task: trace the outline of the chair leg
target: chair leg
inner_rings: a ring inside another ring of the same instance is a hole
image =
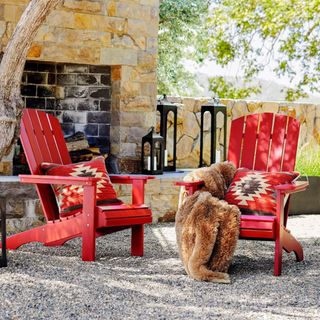
[[[132,227],[131,246],[131,255],[134,256],[143,256],[144,252],[144,225],[137,225]]]
[[[82,260],[85,261],[95,261],[96,243],[96,239],[94,229],[93,232],[89,226],[87,231],[85,229],[82,235]]]
[[[275,244],[275,248],[274,265],[274,276],[279,276],[281,275],[282,267],[282,250],[283,252],[282,242],[279,236],[276,240]]]
[[[276,201],[277,211],[277,216],[275,228],[276,228],[275,237],[275,245],[274,266],[274,276],[279,276],[281,275],[282,267],[282,262],[283,240],[283,235],[284,227],[283,229],[284,221],[284,208],[285,210],[284,203],[285,198],[284,194],[279,191],[277,191]]]
[[[96,229],[95,227],[97,210],[96,209],[96,186],[84,186],[83,214],[82,237],[82,261],[95,261],[96,245]]]

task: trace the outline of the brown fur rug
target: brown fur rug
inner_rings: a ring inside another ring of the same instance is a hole
[[[182,189],[180,197],[179,209],[176,216],[176,233],[179,253],[186,271],[191,278],[198,280],[225,283],[230,283],[230,279],[227,272],[233,257],[239,235],[240,211],[236,206],[230,205],[222,199],[229,184],[230,184],[235,173],[235,168],[232,163],[225,162],[216,164],[206,168],[201,168],[194,171],[187,175],[184,180],[188,182],[202,180],[204,181],[204,186],[198,191],[191,196],[187,196],[186,191]]]

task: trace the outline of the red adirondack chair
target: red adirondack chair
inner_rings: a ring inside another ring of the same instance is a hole
[[[228,156],[228,160],[233,162],[237,168],[243,167],[254,170],[271,172],[290,171],[294,170],[299,135],[300,123],[295,119],[288,116],[269,113],[261,113],[241,117],[232,121],[229,144]],[[308,182],[298,182],[289,184],[276,186],[276,205],[277,209],[276,216],[267,216],[241,215],[240,230],[240,238],[245,239],[268,240],[275,241],[274,268],[274,276],[281,276],[282,258],[283,249],[288,252],[295,252],[297,262],[303,260],[303,250],[301,245],[291,234],[286,228],[288,214],[290,194],[304,190],[308,187]],[[203,182],[199,181],[193,183],[179,182],[175,183],[180,186],[184,186],[189,194],[192,194],[200,188]]]
[[[56,118],[43,112],[27,108],[23,113],[21,124],[21,140],[32,175],[20,175],[20,181],[24,183],[35,183],[47,223],[42,226],[8,237],[7,242],[7,249],[15,249],[24,244],[31,242],[39,242],[47,246],[59,246],[71,239],[82,236],[82,261],[95,261],[96,238],[114,232],[128,228],[132,228],[131,245],[131,256],[142,256],[144,249],[144,224],[152,222],[152,212],[144,203],[144,186],[148,179],[154,178],[147,176],[124,176],[116,175],[109,177],[113,183],[132,184],[132,205],[123,204],[103,206],[96,206],[96,184],[97,178],[87,177],[53,176],[42,175],[40,167],[42,162],[50,162],[60,164],[70,164],[71,160],[66,146],[60,125]],[[59,217],[59,212],[51,184],[80,185],[84,187],[84,198],[82,211],[64,218]]]

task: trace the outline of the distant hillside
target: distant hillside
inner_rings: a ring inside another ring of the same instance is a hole
[[[261,94],[254,94],[247,98],[250,99],[255,100],[274,101],[285,101],[285,92],[288,87],[285,86],[274,81],[270,81],[263,79],[257,79],[253,82],[261,84]],[[204,73],[197,73],[197,77],[199,85],[203,88],[203,91],[199,91],[198,96],[212,96],[212,92],[210,92],[208,88],[209,88],[208,75]],[[300,99],[296,102],[308,102],[318,104],[320,104],[320,95],[311,95],[307,98],[303,99]],[[234,83],[237,87],[241,86],[243,82],[236,79],[232,77],[226,77],[228,81]]]

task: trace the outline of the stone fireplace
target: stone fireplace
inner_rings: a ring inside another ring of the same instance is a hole
[[[79,131],[84,132],[90,144],[104,148],[117,163],[121,172],[138,172],[142,137],[155,122],[156,112],[156,66],[159,0],[141,0],[137,1],[121,0],[117,1],[99,0],[86,1],[66,0],[50,14],[38,33],[29,52],[22,83],[22,94],[26,107],[44,110],[57,116],[61,123],[66,136]],[[0,5],[0,48],[3,52],[17,22],[27,3],[25,0],[3,0]]]

